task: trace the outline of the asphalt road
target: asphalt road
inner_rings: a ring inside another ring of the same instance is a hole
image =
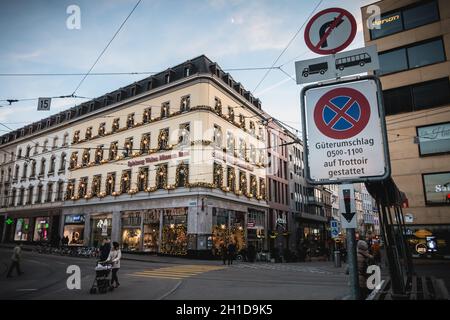
[[[334,269],[330,263],[288,263],[283,264],[259,263],[235,263],[231,266],[224,266],[221,261],[186,261],[181,264],[171,263],[170,258],[160,263],[154,263],[126,260],[121,260],[121,268],[118,274],[121,284],[119,288],[105,294],[90,294],[89,292],[95,277],[95,259],[80,258],[27,252],[23,253],[22,269],[25,273],[19,277],[14,273],[12,278],[6,278],[7,267],[10,262],[11,250],[0,248],[0,299],[119,299],[156,300],[167,299],[188,300],[203,299],[208,300],[271,299],[275,300],[296,299],[341,299],[348,294],[347,277],[342,269]],[[81,289],[68,290],[66,283],[69,276],[66,272],[69,265],[78,265],[81,270]]]

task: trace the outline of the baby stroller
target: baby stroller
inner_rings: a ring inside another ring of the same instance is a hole
[[[96,266],[95,269],[96,275],[90,291],[91,294],[95,294],[98,290],[99,293],[106,293],[108,290],[113,292],[114,288],[111,284],[110,274],[112,269],[112,264],[108,262],[104,261],[98,261]]]

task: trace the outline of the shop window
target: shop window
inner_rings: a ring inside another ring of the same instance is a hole
[[[59,171],[64,171],[66,167],[66,155],[67,154],[63,153],[61,154],[60,167]]]
[[[89,165],[90,159],[90,149],[84,149],[82,157],[82,166],[85,167]]]
[[[160,223],[160,215],[159,210],[153,210],[155,209],[147,211],[149,212],[144,212],[143,221],[144,230],[143,249],[144,252],[158,252],[159,245]]]
[[[72,169],[73,169],[77,167],[78,156],[78,152],[72,152],[72,155],[71,155],[69,168]]]
[[[169,102],[166,102],[162,104],[161,109],[161,118],[165,118],[169,117],[170,113],[170,106]]]
[[[31,241],[31,230],[30,219],[28,218],[18,218],[16,222],[16,225],[14,237],[14,241]]]
[[[92,130],[93,128],[91,127],[89,127],[86,129],[85,138],[87,140],[92,138]]]
[[[95,196],[99,196],[101,191],[101,175],[95,175],[93,178],[92,184],[91,189],[92,187],[92,195]]]
[[[147,167],[141,167],[143,168],[139,168],[138,181],[138,191],[145,191],[148,187],[148,180],[149,168]]]
[[[95,151],[95,162],[96,164],[100,164],[102,162],[103,158],[103,152],[104,154],[103,146],[98,146]]]
[[[110,213],[109,215],[101,216],[94,216],[91,220],[91,225],[92,231],[90,240],[93,246],[95,247],[99,247],[102,243],[105,238],[109,238],[111,237],[112,227],[112,219]]]
[[[248,190],[247,187],[247,177],[245,172],[241,171],[239,173],[239,190],[244,194],[246,194]]]
[[[176,179],[175,183],[177,187],[185,187],[188,185],[189,171],[189,165],[183,162],[177,166],[176,173]]]
[[[180,110],[181,112],[185,112],[190,110],[190,96],[185,96],[181,98],[180,106]]]
[[[217,114],[221,115],[222,113],[222,103],[220,99],[216,97],[215,96],[215,101],[214,110]]]
[[[158,138],[158,146],[159,150],[166,150],[168,146],[169,132],[169,128],[165,128],[160,130]]]
[[[227,184],[228,190],[233,192],[235,191],[236,179],[235,175],[235,171],[233,167],[227,167]]]
[[[158,189],[163,189],[167,187],[167,178],[168,180],[167,173],[168,165],[166,164],[159,164],[161,165],[157,166],[156,175],[156,185]]]
[[[214,180],[213,182],[214,184],[217,188],[221,188],[223,185],[223,169],[221,164],[216,162],[215,162],[213,166]]]
[[[87,189],[88,179],[87,177],[82,177],[79,182],[78,189],[78,196],[79,198],[83,198],[85,197],[87,193]]]
[[[132,128],[134,125],[134,113],[130,114],[129,114],[127,118],[127,128]]]
[[[122,172],[121,181],[121,193],[127,193],[130,191],[131,185],[131,170],[126,170]]]
[[[120,127],[120,118],[117,118],[113,120],[112,129],[112,133],[118,132],[118,131]]]
[[[257,189],[257,181],[256,176],[252,175],[250,175],[250,193],[252,196],[256,196],[258,194]]]
[[[78,130],[74,132],[73,140],[72,143],[74,144],[79,142],[80,140],[80,131]]]
[[[235,153],[235,140],[232,132],[227,132],[227,153],[231,155],[234,155]]]
[[[100,136],[104,136],[106,132],[106,123],[104,122],[102,123],[100,123],[98,130],[98,135]]]
[[[163,216],[163,227],[162,234],[161,253],[175,255],[183,255],[187,254],[187,245],[188,241],[187,234],[187,212],[186,208],[174,208],[170,209],[165,209]]]
[[[122,216],[122,250],[131,252],[140,250],[141,236],[142,231],[141,228],[141,220],[142,218],[139,212],[133,213],[124,213]]]
[[[213,141],[214,145],[220,148],[222,147],[222,131],[221,127],[215,124],[214,125],[214,132]]]
[[[110,143],[109,156],[109,160],[116,160],[118,156],[118,141],[117,141]]]
[[[143,119],[142,121],[145,125],[145,123],[149,123],[151,120],[151,108],[146,108],[144,111],[143,115]]]
[[[105,189],[106,193],[106,195],[112,195],[113,192],[115,192],[115,180],[116,174],[114,173],[109,173],[107,176]]]
[[[450,172],[442,172],[438,173],[422,174],[424,189],[425,204],[429,205],[450,205]]]
[[[140,145],[140,150],[141,154],[148,154],[150,149],[150,133],[147,133],[142,135]]]
[[[64,239],[66,244],[70,246],[73,245],[84,245],[84,230],[85,226],[84,225],[85,221],[84,219],[84,215],[67,215],[64,222],[65,222],[63,234]]]
[[[419,141],[419,151],[421,156],[428,155],[450,153],[450,122],[420,127],[417,128],[417,134]]]
[[[230,106],[228,106],[228,120],[232,122],[236,121],[235,120],[234,108]]]
[[[125,139],[124,151],[123,152],[123,156],[126,157],[124,158],[131,157],[133,153],[133,137],[132,137]]]
[[[182,123],[184,124],[180,124],[179,128],[180,132],[178,141],[180,145],[186,145],[189,143],[190,139],[190,124],[188,123]]]

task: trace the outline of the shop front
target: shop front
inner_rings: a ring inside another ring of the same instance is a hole
[[[90,241],[92,246],[97,247],[101,246],[102,243],[105,238],[111,239],[112,227],[112,212],[107,214],[91,214],[91,220],[90,224],[91,228],[91,232]]]
[[[188,215],[188,208],[171,208],[169,209],[163,209],[163,222],[160,252],[164,254],[177,255],[186,255],[188,248],[187,223]]]
[[[31,218],[17,218],[16,221],[14,236],[13,240],[16,241],[22,241],[26,242],[28,241],[32,241],[32,231]]]
[[[75,215],[67,215],[64,217],[63,238],[62,242],[66,245],[73,246],[80,246],[84,245],[84,240],[85,220],[85,216],[81,214],[77,214]]]
[[[405,234],[410,251],[414,257],[419,257],[429,258],[436,257],[440,257],[450,255],[450,225],[405,225]]]
[[[50,239],[50,217],[37,217],[36,219],[35,217],[34,232],[33,241],[38,242],[45,241],[49,241]]]
[[[142,223],[141,225],[142,217],[142,212],[138,211],[136,212],[124,212],[122,215],[122,250],[126,252],[133,252],[142,251],[141,247],[142,231]]]
[[[31,242],[47,242],[53,245],[57,245],[58,243],[59,215],[51,214],[48,212],[40,212],[27,215],[19,215],[15,217],[12,215],[7,218],[12,222],[7,230],[9,231],[5,238],[5,241],[16,241],[33,243]]]
[[[249,209],[248,213],[247,226],[247,246],[251,245],[255,247],[257,252],[263,251],[265,249],[266,233],[266,220],[265,213],[266,212],[252,209]]]
[[[238,252],[246,247],[245,224],[245,212],[217,208],[213,208],[212,233],[211,239],[212,243],[212,254],[216,256],[221,255],[221,251],[220,249],[222,245],[227,245],[231,243],[234,243]]]
[[[161,220],[160,218],[161,214],[161,210],[151,209],[144,213],[143,224],[143,252],[149,252],[156,253],[159,251],[160,235],[160,228]]]
[[[302,221],[299,226],[300,246],[305,247],[309,250],[312,256],[322,255],[326,246],[326,229],[324,223],[316,222],[310,222]]]

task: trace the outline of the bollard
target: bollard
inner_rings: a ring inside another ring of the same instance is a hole
[[[334,258],[335,266],[336,268],[340,268],[341,266],[341,260],[340,251],[334,251]]]

